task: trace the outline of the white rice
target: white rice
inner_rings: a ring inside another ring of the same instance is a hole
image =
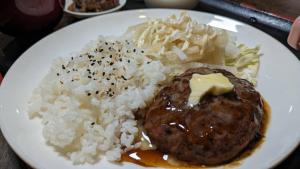
[[[133,111],[138,108],[146,106],[147,102],[151,101],[157,91],[157,84],[165,80],[165,70],[160,61],[154,61],[144,56],[141,50],[136,48],[128,41],[123,41],[109,40],[99,36],[99,39],[89,44],[87,49],[80,53],[71,57],[61,58],[55,60],[50,71],[35,90],[30,101],[29,108],[29,113],[31,118],[38,117],[42,119],[43,129],[43,135],[47,142],[59,152],[72,160],[75,164],[90,163],[94,163],[100,160],[104,154],[110,161],[119,161],[122,152],[130,149],[139,147],[140,144],[134,141],[138,133],[137,123],[134,119]]]

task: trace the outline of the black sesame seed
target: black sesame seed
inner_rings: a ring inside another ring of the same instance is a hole
[[[150,64],[150,62],[147,62],[147,64]]]
[[[103,49],[100,49],[99,52],[103,52]]]
[[[144,53],[143,49],[141,52],[142,53]]]
[[[90,96],[92,94],[88,92],[87,95]]]
[[[57,77],[58,76],[61,74],[57,73]]]
[[[119,49],[118,52],[121,52],[121,49]]]
[[[136,52],[136,49],[133,49],[133,52]]]
[[[88,78],[93,78],[90,76],[88,76]]]
[[[112,90],[113,89],[109,88],[109,92],[112,91]]]
[[[129,89],[127,88],[129,87],[125,87],[125,90]]]
[[[110,65],[113,65],[115,63],[111,62],[110,61]]]
[[[64,84],[62,83],[64,82],[60,81],[61,84]]]
[[[130,60],[126,61],[129,63],[130,63]]]
[[[82,55],[79,55],[79,57],[82,57]]]
[[[101,57],[103,59],[106,57]]]
[[[105,41],[105,45],[108,45],[107,41],[106,43]]]
[[[111,85],[114,85],[114,83],[111,83]]]
[[[70,80],[73,82],[74,82],[74,79]]]
[[[97,91],[94,93],[99,94],[99,91]]]
[[[125,80],[128,80],[122,75],[121,77]]]
[[[108,82],[110,79],[111,78],[107,78]]]
[[[125,51],[128,53],[129,53],[129,50]]]
[[[62,65],[62,69],[65,69],[65,67],[66,66]]]
[[[122,58],[120,58],[119,61],[122,62]]]
[[[94,125],[95,123],[96,122],[92,122],[91,125]]]
[[[112,58],[112,55],[108,56],[111,58]]]
[[[109,93],[109,97],[112,97],[114,95],[110,94]]]
[[[111,46],[110,48],[109,46],[109,50],[112,50]]]
[[[71,60],[73,60],[73,57],[71,57]]]
[[[105,76],[105,72],[102,72],[102,75]]]
[[[69,69],[67,72],[68,73],[70,73]]]
[[[116,68],[113,68],[113,70],[116,70]]]
[[[96,63],[91,63],[91,67],[92,66]]]

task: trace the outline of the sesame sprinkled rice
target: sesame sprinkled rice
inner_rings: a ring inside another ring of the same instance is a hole
[[[111,40],[100,36],[97,41],[91,42],[88,47],[78,54],[55,60],[50,71],[35,90],[30,101],[29,110],[30,117],[35,117],[42,118],[43,128],[43,135],[48,144],[53,146],[58,152],[71,160],[76,164],[89,163],[95,163],[105,155],[109,161],[120,161],[121,153],[134,148],[138,148],[140,144],[135,142],[138,132],[137,123],[134,118],[133,111],[145,106],[154,96],[158,89],[156,85],[165,80],[164,68],[160,62],[149,59],[144,55],[142,50],[133,45],[130,41]],[[125,60],[128,62],[121,62]]]

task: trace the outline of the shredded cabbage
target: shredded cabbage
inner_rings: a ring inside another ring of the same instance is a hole
[[[186,14],[188,13],[182,13],[178,19],[174,14],[165,20],[159,19],[150,20],[147,22],[133,26],[128,29],[127,33],[137,46],[146,49],[146,54],[163,61],[166,63],[179,63],[205,60],[208,64],[209,62],[223,64],[225,58],[221,55],[224,51],[225,44],[227,44],[228,38],[227,32],[221,29],[215,28],[192,21],[191,17]],[[212,59],[211,55],[216,59]]]
[[[182,12],[178,18],[174,14],[166,19],[152,19],[147,21],[147,22],[129,27],[125,35],[125,37],[132,39],[137,46],[145,49],[146,55],[155,60],[160,60],[165,66],[176,65],[181,65],[189,63],[201,63],[231,67],[228,69],[233,69],[236,76],[246,79],[255,84],[256,82],[256,78],[259,66],[259,48],[249,48],[244,45],[237,45],[232,36],[231,38],[226,30],[221,29],[198,23],[191,18],[186,12]]]
[[[236,75],[241,78],[246,79],[255,85],[257,81],[256,80],[257,75],[258,73],[260,62],[260,56],[259,52],[260,48],[258,46],[254,48],[250,48],[243,44],[240,44],[238,47],[240,51],[237,57],[229,59],[228,61],[226,58],[225,65],[227,66],[231,66],[237,69],[237,73]]]

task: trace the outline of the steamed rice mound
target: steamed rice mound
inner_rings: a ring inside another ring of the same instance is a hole
[[[71,57],[56,59],[52,65],[51,69],[46,76],[35,90],[30,101],[29,112],[31,118],[38,117],[42,118],[43,130],[43,135],[48,144],[56,148],[57,151],[69,158],[76,164],[85,163],[96,163],[104,154],[109,161],[119,161],[122,152],[133,148],[138,148],[141,144],[135,142],[138,132],[137,124],[134,118],[133,111],[140,107],[144,107],[153,97],[157,90],[157,84],[165,80],[164,69],[160,61],[153,61],[145,56],[142,50],[135,47],[128,40],[108,40],[101,37],[96,41],[90,43],[87,48],[80,53]]]

